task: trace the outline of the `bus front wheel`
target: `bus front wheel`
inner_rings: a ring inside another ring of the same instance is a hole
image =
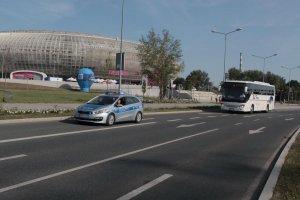
[[[269,111],[269,105],[267,105],[265,112],[268,113]]]
[[[254,113],[254,105],[252,105],[250,111],[251,114]]]

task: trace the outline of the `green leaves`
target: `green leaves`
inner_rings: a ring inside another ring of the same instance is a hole
[[[140,40],[141,45],[137,47],[138,52],[138,56],[140,60],[142,67],[142,73],[148,76],[148,78],[154,82],[154,84],[158,85],[160,89],[160,98],[164,97],[166,93],[167,86],[170,80],[176,78],[179,72],[183,71],[183,63],[181,63],[182,53],[180,41],[173,38],[169,32],[170,31],[164,30],[162,32],[162,36],[155,33],[153,29],[151,29],[146,36],[142,36]]]

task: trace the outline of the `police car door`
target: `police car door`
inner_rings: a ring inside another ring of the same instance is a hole
[[[122,97],[121,100],[122,106],[120,106],[117,108],[117,112],[115,113],[116,115],[116,121],[126,121],[130,120],[129,108],[126,102],[126,97]]]

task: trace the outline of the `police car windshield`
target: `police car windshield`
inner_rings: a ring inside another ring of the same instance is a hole
[[[114,103],[118,98],[119,97],[105,96],[100,96],[96,97],[92,99],[89,102],[88,100],[88,104],[101,105],[110,105]]]

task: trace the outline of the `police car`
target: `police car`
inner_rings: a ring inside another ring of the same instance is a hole
[[[140,98],[131,95],[127,95],[123,92],[119,93],[111,92],[106,92],[106,93],[95,97],[90,100],[86,103],[80,106],[75,110],[74,119],[78,121],[105,124],[109,126],[117,122],[129,121],[133,121],[137,123],[141,122],[143,116],[144,110],[144,106]]]

